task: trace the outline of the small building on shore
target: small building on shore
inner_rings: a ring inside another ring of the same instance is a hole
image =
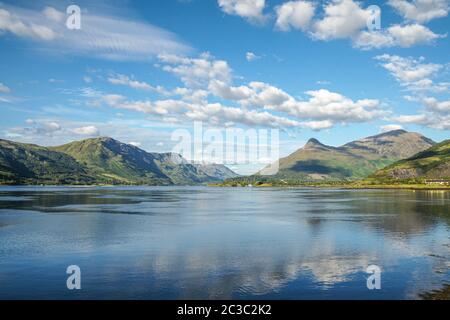
[[[450,185],[450,180],[446,179],[426,179],[425,182],[425,184],[430,185]]]

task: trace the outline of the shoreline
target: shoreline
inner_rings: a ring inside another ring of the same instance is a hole
[[[250,186],[216,184],[194,185],[148,185],[138,184],[134,185],[130,184],[116,185],[102,184],[82,185],[60,184],[0,184],[0,188],[3,187],[69,187],[78,188],[101,187],[202,187],[200,186],[215,188],[237,188],[235,189],[246,188],[250,189],[253,188],[277,188],[281,189],[304,188],[327,189],[358,190],[368,189],[369,190],[415,190],[450,191],[450,186],[412,185],[414,184],[408,185],[407,184],[401,185],[368,185],[360,184],[356,185],[334,184],[320,184],[288,185],[274,185],[267,183],[266,184]]]

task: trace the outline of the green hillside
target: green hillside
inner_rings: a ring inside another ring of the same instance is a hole
[[[146,152],[134,146],[122,143],[111,138],[95,138],[72,142],[61,146],[50,148],[52,150],[64,153],[71,156],[88,169],[97,179],[112,183],[164,185],[171,184],[171,180],[161,171],[155,163],[156,159],[154,155]]]
[[[431,179],[450,179],[450,140],[447,140],[436,145],[407,159],[399,161],[377,172],[370,176],[370,179],[382,181],[416,180]]]
[[[0,183],[11,183],[32,184],[36,183],[51,184],[89,184],[95,182],[86,169],[71,157],[65,154],[53,151],[46,148],[28,144],[17,143],[5,140],[0,140]]]
[[[3,140],[0,140],[0,184],[99,184],[160,185],[192,185],[223,181],[224,179],[236,177],[235,173],[223,165],[206,165],[192,164],[186,161],[181,155],[172,153],[150,153],[131,145],[122,143],[111,138],[104,137],[72,142],[61,146],[49,148]]]

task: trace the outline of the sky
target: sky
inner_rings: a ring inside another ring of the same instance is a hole
[[[16,1],[0,1],[0,138],[48,146],[94,137],[108,136],[151,152],[171,152],[177,142],[171,138],[178,129],[193,132],[194,122],[201,122],[204,129],[280,130],[280,156],[285,156],[303,146],[311,136],[328,145],[338,146],[356,139],[400,128],[421,133],[437,142],[449,138],[450,120],[449,0],[327,1],[237,0],[89,1]],[[243,175],[260,169],[261,164],[241,164],[229,166]],[[76,10],[66,11],[73,3],[80,8],[79,21]]]

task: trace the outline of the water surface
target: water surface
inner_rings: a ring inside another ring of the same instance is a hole
[[[450,284],[450,191],[345,190],[245,188],[170,187],[86,188],[53,187],[0,187],[0,299],[231,299],[416,299],[422,293]],[[78,264],[82,273],[82,290],[70,291],[66,288],[66,267]],[[382,270],[382,290],[368,290],[366,267],[377,264]]]

